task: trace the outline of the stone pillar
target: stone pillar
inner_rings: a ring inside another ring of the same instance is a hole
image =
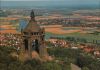
[[[28,40],[28,51],[29,59],[32,59],[32,42],[30,37]]]

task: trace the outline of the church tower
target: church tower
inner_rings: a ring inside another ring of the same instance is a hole
[[[32,10],[30,15],[30,19],[29,22],[26,27],[22,30],[22,35],[23,45],[22,50],[24,51],[25,57],[25,58],[30,59],[34,58],[32,57],[32,53],[33,51],[37,53],[40,57],[41,58],[45,57],[47,53],[45,45],[44,41],[45,42],[44,38],[45,34],[45,32],[44,28],[41,28],[37,23],[35,19],[34,11]]]

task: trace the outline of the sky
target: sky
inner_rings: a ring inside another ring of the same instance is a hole
[[[86,1],[89,2],[87,1],[94,2],[100,2],[100,0],[0,0],[3,1]]]
[[[29,6],[34,6],[32,5],[37,6],[56,6],[60,5],[58,6],[67,5],[65,6],[69,5],[73,5],[72,6],[77,5],[81,6],[79,5],[95,5],[93,6],[97,5],[100,6],[100,0],[5,0],[1,0],[1,7],[2,6],[24,6],[28,5]],[[23,1],[21,2],[9,2],[11,1]],[[2,2],[3,1],[9,1],[7,2]],[[30,1],[34,1],[33,2],[29,2]],[[28,1],[28,3],[26,2],[27,1]],[[24,3],[24,1],[25,1],[25,2]],[[45,2],[44,3],[44,1],[45,1]]]
[[[69,3],[67,2],[71,3],[75,3],[73,2],[78,3],[96,3],[100,4],[100,0],[0,0],[3,1],[45,1],[56,2],[60,2],[58,1],[64,2],[66,2]]]

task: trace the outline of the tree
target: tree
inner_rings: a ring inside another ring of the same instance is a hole
[[[51,62],[48,62],[41,64],[38,68],[37,70],[62,70],[61,66],[59,64]]]
[[[29,64],[25,64],[27,65],[23,65],[23,70],[33,70],[32,66]]]
[[[7,65],[2,63],[0,63],[0,70],[7,70]]]
[[[87,67],[83,67],[82,70],[89,70],[89,68]]]
[[[98,35],[100,33],[98,31],[94,31],[94,35]]]

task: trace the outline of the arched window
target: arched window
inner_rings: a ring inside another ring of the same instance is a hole
[[[26,39],[24,39],[25,50],[28,50],[28,40]]]
[[[39,43],[37,39],[35,41],[35,51],[39,53]]]
[[[33,40],[32,43],[32,50],[35,50],[35,40]]]

